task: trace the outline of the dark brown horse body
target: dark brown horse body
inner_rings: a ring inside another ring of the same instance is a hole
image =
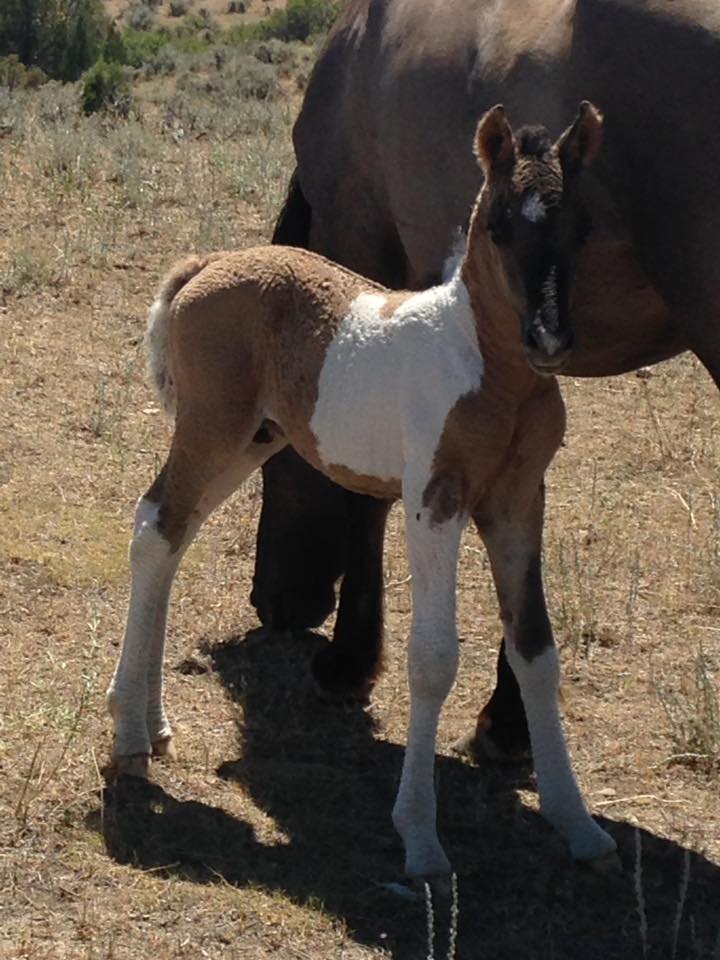
[[[720,190],[720,4],[709,0],[349,0],[315,67],[295,130],[297,168],[274,241],[306,246],[390,287],[420,288],[438,281],[444,257],[478,187],[478,172],[467,149],[478,114],[501,99],[520,124],[540,115],[555,136],[574,103],[587,96],[608,115],[604,151],[587,184],[585,201],[592,214],[593,232],[581,261],[573,307],[577,344],[566,373],[575,376],[613,375],[690,350],[694,351],[720,386]],[[333,609],[335,580],[345,570],[334,642],[314,666],[319,682],[340,691],[360,690],[378,667],[382,626],[382,536],[387,505],[335,489],[287,451],[267,464],[253,599],[263,621],[282,627],[316,625]],[[481,715],[482,747],[507,750],[523,746],[526,735],[517,688],[501,654],[498,689]]]

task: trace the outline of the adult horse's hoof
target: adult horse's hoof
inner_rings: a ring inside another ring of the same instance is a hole
[[[320,650],[313,659],[311,668],[313,680],[318,693],[322,698],[337,701],[354,701],[364,704],[368,703],[374,684],[374,676],[369,676],[356,662],[333,649],[333,644],[329,643],[326,647]]]
[[[531,753],[529,746],[521,743],[503,744],[494,739],[491,734],[489,728],[476,730],[458,739],[451,748],[456,755],[463,757],[480,766],[490,764],[518,764],[531,762]]]
[[[334,586],[304,584],[294,589],[287,587],[285,593],[264,588],[262,584],[256,584],[251,594],[250,601],[255,608],[261,622],[271,633],[300,632],[320,627],[335,608],[336,602]]]

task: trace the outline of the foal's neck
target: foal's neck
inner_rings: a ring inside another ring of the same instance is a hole
[[[505,387],[517,392],[519,397],[524,397],[530,389],[542,379],[529,365],[522,345],[520,331],[520,319],[511,301],[509,292],[495,253],[485,232],[474,217],[471,223],[466,252],[460,268],[460,276],[467,289],[475,323],[478,341],[485,364],[485,379],[491,378],[504,383]]]

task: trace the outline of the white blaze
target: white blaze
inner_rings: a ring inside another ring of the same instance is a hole
[[[537,191],[532,191],[524,200],[521,209],[521,213],[526,219],[532,223],[538,223],[543,221],[547,215],[547,207]]]

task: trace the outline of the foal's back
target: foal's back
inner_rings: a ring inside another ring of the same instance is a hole
[[[439,440],[446,415],[463,393],[479,388],[482,364],[467,292],[459,274],[443,285],[420,293],[393,293],[319,256],[299,249],[270,246],[213,256],[173,297],[168,340],[171,376],[177,389],[179,417],[199,416],[199,407],[222,409],[231,436],[234,423],[255,410],[274,423],[305,458],[354,490],[382,496],[399,496],[409,429],[413,430],[412,442],[419,442],[418,431],[433,449]]]

